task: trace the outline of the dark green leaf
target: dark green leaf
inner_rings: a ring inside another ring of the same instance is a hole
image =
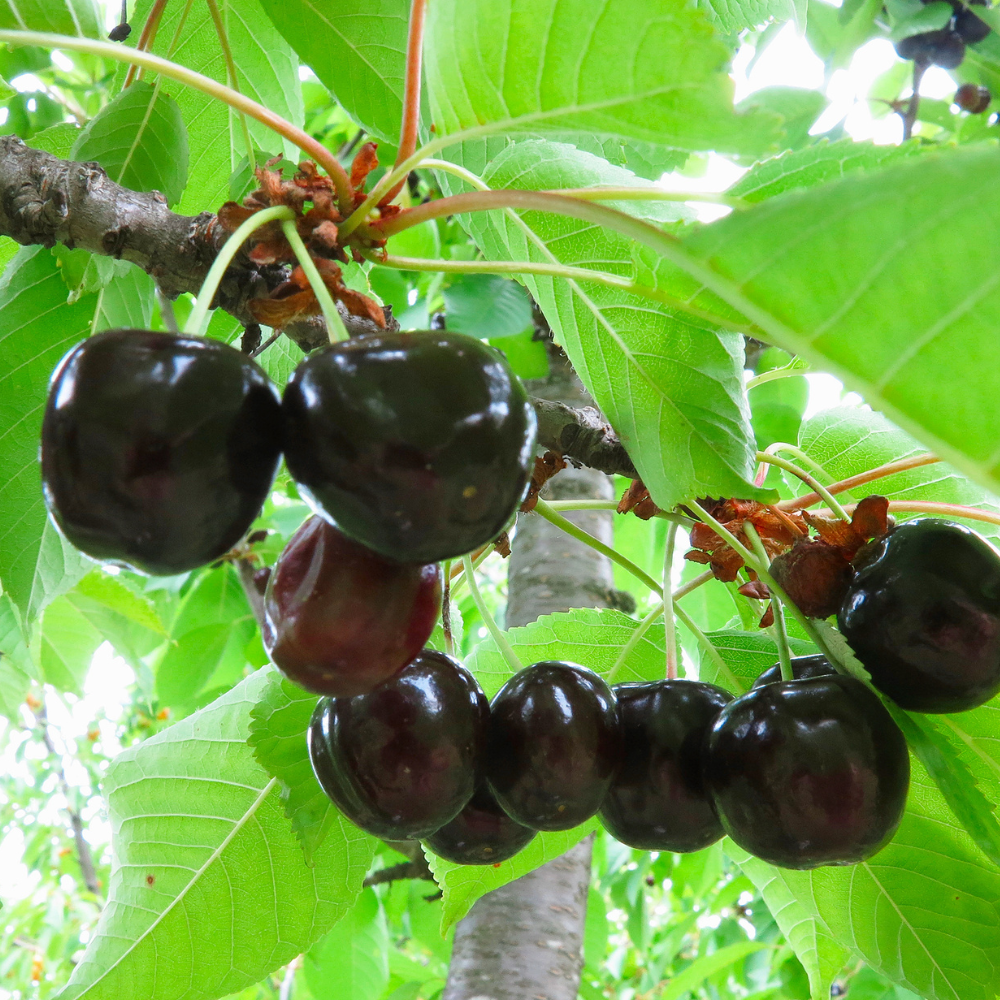
[[[468,334],[483,339],[497,339],[515,336],[532,327],[532,312],[530,300],[523,287],[514,281],[497,275],[470,275],[460,275],[443,291],[448,329]]]

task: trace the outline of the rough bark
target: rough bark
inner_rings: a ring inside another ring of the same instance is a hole
[[[582,946],[591,856],[591,838],[586,839],[561,857],[479,899],[457,928],[444,1000],[574,1000],[578,993],[582,963]],[[510,559],[507,625],[524,625],[540,615],[581,606],[610,606],[615,594],[610,561],[530,513],[519,517]],[[611,497],[608,477],[588,469],[566,469],[551,481],[543,492],[550,497]],[[529,385],[537,396],[573,405],[587,403],[566,362],[557,358],[552,377]],[[610,542],[611,513],[585,512],[571,516],[580,525]]]
[[[571,457],[581,464],[611,475],[618,474],[632,479],[639,478],[638,472],[614,430],[599,411],[591,406],[572,406],[560,401],[536,398],[532,401],[538,419],[539,443],[545,448]]]

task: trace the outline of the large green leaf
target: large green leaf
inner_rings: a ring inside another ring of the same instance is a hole
[[[723,32],[735,32],[743,28],[753,28],[763,24],[772,19],[779,21],[793,19],[805,24],[806,4],[805,0],[699,0],[698,6],[704,9]]]
[[[402,116],[409,6],[409,0],[261,0],[261,5],[276,27],[302,60],[309,65],[355,122],[376,137],[394,145],[398,140]]]
[[[178,104],[162,86],[136,81],[102,109],[87,125],[77,138],[71,154],[74,160],[98,162],[114,181],[133,191],[161,191],[171,205],[179,201],[187,180],[189,150],[186,131]]]
[[[335,828],[308,868],[281,807],[279,783],[259,767],[246,743],[251,711],[267,678],[260,671],[203,710],[118,755],[105,780],[113,833],[114,859],[108,902],[87,951],[60,997],[119,1000],[212,1000],[247,987],[305,950],[343,916],[357,896],[373,855],[372,840],[345,823]]]
[[[480,133],[555,135],[571,141],[573,135],[649,143],[681,150],[713,150],[750,153],[762,152],[774,144],[780,118],[758,112],[738,116],[732,109],[733,83],[726,73],[730,50],[715,38],[707,16],[682,0],[608,0],[599,6],[583,0],[440,0],[429,5],[425,41],[427,86],[436,134],[445,135],[476,128]]]
[[[21,250],[8,266],[0,283],[0,576],[5,592],[25,613],[27,626],[51,599],[71,588],[93,565],[68,545],[48,521],[42,496],[37,457],[42,413],[49,377],[64,352],[88,334],[96,304],[95,296],[85,296],[70,306],[56,260],[46,250],[36,247]]]
[[[103,37],[103,15],[93,0],[0,0],[0,28],[41,31],[84,37],[98,38]]]
[[[618,432],[656,502],[665,509],[693,496],[771,496],[751,486],[753,447],[743,383],[743,341],[737,334],[720,331],[655,301],[592,283],[527,275],[525,280],[582,380]],[[511,214],[494,212],[471,217],[472,234],[488,258],[553,262],[600,269],[637,280],[639,276],[629,240],[591,224],[542,213]],[[567,145],[530,140],[510,147],[495,158],[484,176],[491,187],[570,188],[600,185],[630,186],[639,183],[632,174]],[[672,204],[618,205],[656,223],[677,220],[683,210]]]
[[[833,480],[840,480],[894,461],[923,453],[926,449],[878,412],[858,407],[843,406],[819,412],[805,422],[800,429],[799,445],[811,458],[820,463]],[[884,495],[892,501],[930,501],[976,507],[995,514],[1000,513],[1000,504],[985,490],[956,471],[954,467],[942,462],[894,474],[856,488],[850,495],[856,499],[873,494]],[[1000,536],[1000,526],[980,521],[969,521],[970,526],[985,536]],[[919,515],[902,513],[895,515],[900,521]]]
[[[256,0],[227,0],[220,8],[236,67],[238,90],[300,127],[304,118],[297,59],[285,40],[279,35]],[[190,153],[188,184],[177,210],[190,215],[204,210],[215,211],[230,198],[229,177],[248,152],[238,116],[223,103],[198,91],[170,84],[170,92],[180,108],[187,129]],[[219,81],[228,82],[225,61],[208,4],[198,3],[191,5],[171,3],[165,7],[152,51]],[[297,153],[266,127],[248,118],[247,125],[252,141],[262,150],[281,151],[297,160]],[[134,22],[142,23],[148,15],[153,0],[140,0],[134,13]]]
[[[992,491],[1000,490],[1000,344],[994,334],[1000,319],[1000,275],[982,241],[1000,222],[1000,197],[995,182],[1000,154],[994,147],[969,147],[925,156],[869,174],[855,174],[831,184],[774,198],[747,211],[735,213],[686,239],[686,248],[698,263],[683,265],[762,326],[766,338],[831,372],[918,439]],[[675,287],[691,288],[686,278]]]

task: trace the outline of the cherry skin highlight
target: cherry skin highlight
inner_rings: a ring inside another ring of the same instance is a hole
[[[697,851],[720,839],[724,833],[703,781],[701,771],[701,749],[707,731],[733,695],[711,684],[679,679],[645,683],[628,683],[614,686],[625,745],[621,765],[599,812],[603,825],[617,840],[637,849],[681,852]]]
[[[369,693],[352,698],[321,699],[308,730],[309,754],[315,774],[325,793],[351,822],[374,836],[394,840],[425,838],[456,817],[474,794],[486,733],[488,702],[474,677],[463,666],[444,654],[426,649],[399,673]]]
[[[599,675],[580,665],[556,661],[544,661],[523,669],[506,683],[492,702],[486,769],[490,789],[506,813],[518,823],[541,831],[567,830],[598,812],[620,764],[622,740],[614,693]]]
[[[334,522],[345,534],[392,560],[427,563],[460,556],[494,539],[511,519],[526,490],[534,460],[536,420],[525,390],[500,352],[471,336],[443,331],[388,333],[355,338],[323,348],[303,361],[290,378],[283,399],[288,469],[315,510]]]
[[[491,865],[507,860],[521,851],[536,836],[536,831],[517,823],[505,813],[487,787],[481,784],[470,801],[455,818],[424,840],[430,850],[441,857],[454,863],[468,865]]]
[[[322,518],[313,515],[298,530],[282,552],[269,577],[265,597],[265,646],[274,663],[293,681],[311,692],[343,698],[364,694],[395,674],[421,651],[434,628],[441,605],[441,577],[438,565],[396,564],[349,539]]]
[[[234,348],[213,339],[134,329],[114,329],[95,335],[75,347],[64,357],[52,378],[42,426],[41,460],[44,496],[51,516],[68,540],[91,557],[153,575],[170,575],[194,569],[224,555],[242,538],[258,513],[275,477],[281,449],[280,405],[275,387],[261,368]]]
[[[900,707],[917,712],[943,713],[969,710],[987,702],[1000,691],[1000,555],[981,537],[966,527],[936,519],[919,519],[902,524],[887,535],[863,548],[854,561],[858,572],[838,614],[838,626],[871,676],[873,685],[891,697]]]
[[[849,677],[832,675],[762,685],[725,706],[710,730],[703,748],[703,775],[725,832],[742,848],[773,865],[796,869],[857,863],[872,856],[890,841],[902,818],[909,782],[909,755],[904,737],[877,696],[861,682]]]

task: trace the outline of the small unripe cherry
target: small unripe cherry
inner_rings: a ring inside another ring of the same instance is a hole
[[[959,87],[954,96],[954,104],[966,112],[977,114],[986,111],[991,102],[991,93],[987,87],[970,83],[965,83]]]

